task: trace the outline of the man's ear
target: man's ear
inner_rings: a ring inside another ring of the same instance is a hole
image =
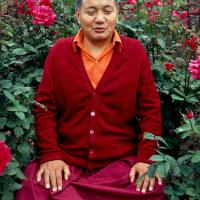
[[[80,9],[76,9],[76,13],[75,13],[78,24],[80,24]]]

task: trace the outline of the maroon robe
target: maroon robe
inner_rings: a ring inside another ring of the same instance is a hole
[[[118,160],[107,166],[103,168],[96,169],[90,170],[70,165],[69,164],[71,175],[68,181],[63,180],[63,187],[61,191],[53,192],[52,189],[46,189],[44,185],[44,179],[37,183],[36,176],[38,168],[38,163],[34,161],[28,165],[24,171],[24,175],[28,178],[22,182],[23,186],[21,190],[17,191],[15,200],[165,200],[166,198],[163,192],[164,184],[160,186],[156,181],[155,187],[153,191],[148,191],[144,193],[136,191],[136,187],[135,182],[131,183],[128,176],[131,168],[135,164],[135,159],[133,156],[129,156],[122,159]]]

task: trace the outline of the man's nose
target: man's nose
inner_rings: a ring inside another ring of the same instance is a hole
[[[105,21],[105,15],[101,12],[97,13],[97,14],[95,18],[95,22],[98,23],[104,23]]]

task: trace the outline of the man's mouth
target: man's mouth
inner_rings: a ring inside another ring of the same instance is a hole
[[[97,27],[93,29],[95,30],[94,31],[97,33],[101,33],[105,31],[107,29],[102,27]]]

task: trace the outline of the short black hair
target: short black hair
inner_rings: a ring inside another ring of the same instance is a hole
[[[82,0],[77,0],[76,3],[76,8],[79,9],[80,9],[82,4]],[[118,0],[115,0],[116,6],[118,6]]]

